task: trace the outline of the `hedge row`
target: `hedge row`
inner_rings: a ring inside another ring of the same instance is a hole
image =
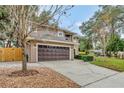
[[[93,56],[85,55],[79,55],[75,56],[76,59],[80,59],[86,62],[93,61],[94,59],[94,57]]]

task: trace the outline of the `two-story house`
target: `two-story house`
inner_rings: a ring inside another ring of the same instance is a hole
[[[45,25],[41,27],[39,27],[33,31],[30,35],[28,50],[29,62],[35,62],[44,61],[61,60],[72,60],[74,59],[74,55],[78,55],[78,49],[79,45],[78,36],[77,38],[76,33],[68,31],[63,29],[53,27],[51,26]]]

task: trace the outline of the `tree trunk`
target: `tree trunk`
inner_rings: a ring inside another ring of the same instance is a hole
[[[106,56],[106,51],[104,47],[103,54],[105,58]]]
[[[114,26],[112,23],[112,29],[111,27],[112,32],[111,33],[111,37],[114,38],[115,31]]]
[[[6,46],[7,47],[12,47],[11,44],[11,40],[8,40]]]
[[[105,36],[102,38],[103,42],[103,55],[106,56],[106,45]]]
[[[22,67],[22,71],[27,71],[27,59],[26,54],[27,56],[26,47],[26,43],[24,43],[22,48],[23,50],[23,58]]]

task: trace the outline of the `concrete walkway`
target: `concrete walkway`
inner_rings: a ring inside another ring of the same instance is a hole
[[[81,61],[77,60],[73,60],[75,61],[67,61],[51,62],[41,62],[39,63],[47,67],[51,68],[56,71],[66,76],[77,83],[83,87],[109,87],[113,87],[111,86],[113,83],[113,81],[111,82],[108,82],[109,80],[110,77],[113,77],[117,75],[118,74],[120,73],[109,69],[108,69],[101,67],[96,66],[89,63],[85,63]],[[107,82],[111,84],[107,85],[109,86],[105,85],[108,83]],[[106,82],[106,84],[105,84],[104,79]],[[107,78],[108,81],[106,81]],[[116,81],[118,80],[114,81],[117,83]],[[123,76],[124,78],[124,73]],[[120,83],[119,81],[118,84]],[[124,83],[123,86],[124,88]],[[123,79],[122,81],[124,81]],[[103,82],[104,84],[102,84]],[[100,83],[100,86],[99,85]]]

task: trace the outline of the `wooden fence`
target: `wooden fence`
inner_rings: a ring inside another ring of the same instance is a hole
[[[0,48],[0,62],[4,62],[2,61],[6,62],[11,61],[9,62],[16,61],[22,61],[22,49],[20,48]]]

